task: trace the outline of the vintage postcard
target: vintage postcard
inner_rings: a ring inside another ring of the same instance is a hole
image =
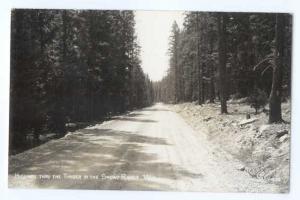
[[[11,9],[10,119],[9,132],[9,169],[8,184],[10,188],[28,188],[167,191],[224,192],[289,193],[291,103],[291,77],[292,15],[287,13],[213,12],[181,11],[100,10],[35,9]]]

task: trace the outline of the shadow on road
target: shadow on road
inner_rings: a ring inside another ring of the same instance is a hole
[[[9,165],[9,174],[36,174],[61,175],[65,174],[80,175],[98,175],[101,179],[93,180],[71,180],[67,179],[59,180],[51,180],[35,179],[35,187],[46,188],[85,189],[103,189],[150,190],[172,190],[172,185],[166,183],[166,182],[188,177],[193,178],[200,178],[204,175],[200,173],[195,174],[186,170],[179,166],[166,162],[158,161],[158,154],[150,153],[145,151],[145,146],[164,145],[171,145],[163,138],[151,137],[124,131],[118,131],[110,129],[83,129],[65,138],[52,141],[29,151],[11,158]],[[102,179],[101,177],[121,175],[125,174],[129,176],[137,176],[139,179],[129,180],[112,180]],[[155,177],[149,179],[144,177]]]
[[[134,113],[136,112],[128,114],[125,116],[130,117],[135,117],[145,115],[141,113]]]
[[[118,131],[111,129],[100,129],[94,128],[96,129],[84,129],[80,131],[80,134],[77,134],[76,139],[77,138],[82,138],[82,141],[86,141],[85,142],[93,140],[95,137],[97,141],[100,135],[103,139],[104,136],[109,136],[115,140],[118,139],[121,143],[119,144],[128,143],[145,143],[155,145],[169,145],[166,140],[167,139],[157,137],[153,137],[142,135],[136,133],[125,131]],[[80,135],[84,137],[77,137],[77,136],[81,136]],[[88,139],[87,137],[83,136],[88,136]]]
[[[113,119],[113,120],[128,121],[136,122],[147,123],[154,123],[159,122],[155,120],[143,119],[136,118],[124,117],[115,117],[111,119]]]
[[[110,118],[114,120],[127,121],[135,122],[148,123],[155,123],[159,121],[153,120],[140,118],[140,116],[144,116],[146,114],[144,113],[140,113],[142,112],[136,113],[138,112],[135,112],[128,114],[125,116],[117,116]]]
[[[159,108],[146,108],[142,109],[142,111],[171,111],[169,109]]]

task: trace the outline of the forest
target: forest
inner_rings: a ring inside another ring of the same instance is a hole
[[[59,10],[33,9],[12,9],[11,24],[11,70],[10,93],[10,155],[38,145],[42,142],[41,136],[51,134],[58,138],[64,136],[68,131],[110,118],[115,115],[151,105],[155,102],[174,104],[186,102],[196,102],[200,105],[207,103],[220,103],[221,113],[228,113],[227,101],[231,99],[247,98],[247,102],[257,113],[261,110],[268,113],[270,123],[282,122],[281,103],[290,98],[291,94],[291,55],[292,33],[292,16],[284,13],[229,13],[207,12],[186,12],[182,29],[174,20],[169,40],[169,68],[162,80],[153,83],[143,71],[140,56],[141,48],[137,41],[134,11]],[[265,109],[265,105],[269,105],[269,109]]]
[[[41,136],[50,133],[54,133],[55,137],[62,137],[71,128],[80,124],[92,123],[126,111],[151,105],[153,101],[153,93],[152,84],[148,76],[143,72],[139,58],[140,47],[137,43],[134,28],[135,24],[133,11],[111,11],[77,10],[12,9],[11,18],[11,71],[10,94],[10,154],[14,154],[37,145],[41,142]]]
[[[286,193],[290,192],[290,171],[292,42],[292,15],[284,13],[211,12],[99,10],[13,9],[11,15],[10,116],[8,178],[10,188],[29,188],[172,191]]]
[[[231,99],[246,98],[250,106],[256,109],[256,113],[268,103],[270,108],[265,111],[269,113],[269,122],[272,123],[282,122],[281,111],[281,103],[290,97],[291,93],[291,54],[292,32],[292,15],[281,13],[276,14],[272,13],[227,13],[205,12],[186,12],[182,31],[175,21],[173,25],[169,43],[170,67],[165,77],[160,81],[153,83],[154,89],[154,100],[170,103],[177,103],[197,101],[199,105],[206,103],[220,102],[221,106],[221,113],[227,113],[227,100]]]

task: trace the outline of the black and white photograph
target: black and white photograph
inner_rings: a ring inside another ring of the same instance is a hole
[[[63,189],[166,191],[275,193],[289,193],[291,101],[291,81],[292,15],[287,13],[215,12],[187,11],[92,10],[66,9],[11,9],[11,16],[9,151],[8,184],[9,188],[40,188]]]
[[[294,200],[299,198],[300,172],[300,161],[298,157],[300,136],[298,130],[300,96],[297,90],[299,71],[299,22],[298,2],[291,0],[242,0],[197,0],[71,0],[5,0],[0,3],[0,129],[2,134],[0,141],[0,198],[12,200],[96,199],[194,200],[198,199],[225,200],[257,199],[272,200]]]

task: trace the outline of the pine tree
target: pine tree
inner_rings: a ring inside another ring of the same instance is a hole
[[[274,55],[274,62],[273,71],[272,86],[270,96],[270,101],[269,105],[270,109],[269,119],[269,123],[274,123],[283,121],[282,120],[281,104],[282,92],[282,74],[284,51],[284,30],[285,16],[282,14],[276,14],[276,28],[275,43],[276,43]]]
[[[221,113],[227,113],[227,105],[226,100],[227,102],[227,96],[226,91],[227,93],[226,80],[226,54],[226,15],[222,13],[218,13],[217,15],[218,33],[218,39],[219,37],[218,43],[219,63],[219,88],[221,107]]]

